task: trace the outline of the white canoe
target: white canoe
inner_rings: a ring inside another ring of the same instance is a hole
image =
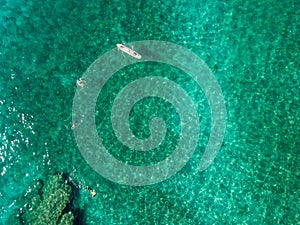
[[[116,44],[117,48],[122,51],[130,55],[135,58],[140,59],[141,59],[141,55],[135,51],[129,48],[122,44]]]

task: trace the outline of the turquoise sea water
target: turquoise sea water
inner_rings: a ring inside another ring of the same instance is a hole
[[[132,1],[74,1],[48,1],[0,0],[0,122],[0,224],[5,224],[8,217],[17,206],[16,201],[34,180],[61,171],[67,173],[80,186],[90,186],[99,193],[92,199],[86,189],[80,189],[76,203],[83,211],[85,224],[299,224],[300,218],[299,202],[300,198],[300,74],[300,2],[295,0],[246,0],[222,1],[218,0]],[[187,91],[197,106],[201,119],[199,143],[194,155],[184,168],[167,180],[150,186],[135,187],[116,184],[102,177],[92,169],[82,157],[76,143],[72,129],[72,107],[76,86],[76,81],[97,58],[115,47],[115,43],[127,43],[142,40],[160,40],[178,44],[194,52],[210,67],[223,92],[227,113],[227,124],[225,138],[220,151],[213,163],[203,173],[196,170],[208,139],[210,128],[209,106],[203,94],[185,73],[170,66],[153,63],[143,63],[127,67],[117,72],[107,84],[98,99],[96,121],[98,132],[111,154],[120,160],[140,165],[158,162],[170,154],[178,141],[180,120],[174,108],[167,102],[154,98],[148,98],[136,105],[130,117],[131,128],[138,137],[144,138],[149,135],[148,122],[154,115],[162,117],[170,129],[166,139],[153,155],[132,154],[116,140],[109,122],[109,106],[119,89],[136,78],[149,75],[166,77],[175,81]]]

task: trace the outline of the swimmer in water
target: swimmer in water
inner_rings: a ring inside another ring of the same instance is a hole
[[[71,128],[72,130],[76,128],[77,126],[78,125],[74,122],[73,121]]]
[[[91,196],[93,199],[96,195],[97,194],[95,190],[87,186],[86,189],[89,190]]]
[[[90,190],[90,194],[92,198],[93,196],[93,199],[96,195],[97,194],[95,190]]]
[[[77,86],[80,86],[82,88],[85,86],[86,82],[86,80],[82,78],[79,78],[77,81]]]

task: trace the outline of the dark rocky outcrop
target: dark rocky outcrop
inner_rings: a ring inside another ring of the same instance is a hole
[[[71,204],[73,197],[74,190],[72,190],[72,186],[68,183],[63,174],[58,174],[49,176],[47,180],[43,181],[41,180],[37,180],[34,185],[27,190],[22,199],[19,200],[17,204],[21,207],[18,212],[11,216],[7,222],[7,224],[36,225],[69,225],[74,224],[74,217],[73,213],[71,209]]]

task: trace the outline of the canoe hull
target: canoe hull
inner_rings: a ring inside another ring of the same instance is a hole
[[[141,59],[141,55],[135,51],[122,44],[116,44],[117,48],[122,51],[131,56],[138,59]]]

